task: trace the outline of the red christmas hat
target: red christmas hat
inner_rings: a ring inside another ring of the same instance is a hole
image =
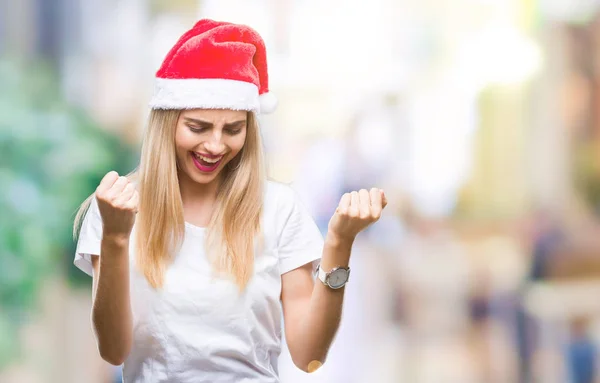
[[[259,34],[248,26],[204,19],[197,22],[194,27],[183,35],[168,53],[156,75],[155,92],[149,105],[154,109],[192,109],[196,108],[245,110],[268,114],[276,109],[277,99],[269,92],[266,51],[264,42]]]

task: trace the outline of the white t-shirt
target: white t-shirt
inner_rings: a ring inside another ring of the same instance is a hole
[[[268,180],[265,192],[263,216],[264,250],[255,256],[254,274],[245,291],[241,295],[233,281],[215,278],[204,252],[203,241],[205,229],[186,223],[184,243],[167,271],[163,289],[153,290],[135,267],[133,235],[130,244],[130,284],[134,342],[131,352],[124,364],[123,375],[125,383],[170,382],[184,383],[213,382],[279,382],[277,364],[282,339],[281,275],[306,264],[320,259],[323,247],[323,237],[295,191],[286,185]],[[99,255],[102,235],[102,223],[95,197],[81,228],[74,264],[88,274],[92,276],[91,254]]]

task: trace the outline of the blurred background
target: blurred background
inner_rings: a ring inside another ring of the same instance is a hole
[[[102,0],[20,0],[0,2],[0,383],[76,382],[105,383],[120,381],[120,370],[99,359],[90,325],[91,279],[71,266],[75,250],[70,231],[76,208],[110,169],[126,173],[136,166],[156,69],[176,39],[202,17],[246,23],[258,30],[267,42],[272,90],[280,97],[279,111],[261,119],[271,178],[293,184],[323,231],[343,192],[375,186],[385,189],[390,203],[380,221],[359,236],[354,249],[341,329],[325,366],[310,376],[294,368],[286,349],[279,360],[282,382],[366,382],[453,383],[600,382],[598,350],[600,339],[600,0]]]

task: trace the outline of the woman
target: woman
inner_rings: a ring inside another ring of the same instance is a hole
[[[255,113],[271,111],[275,104],[269,100],[265,46],[259,34],[245,26],[202,19],[175,44],[158,71],[148,127],[145,134],[139,170],[127,178],[110,171],[102,180],[94,195],[82,206],[78,219],[86,214],[81,226],[74,264],[93,277],[92,324],[102,358],[115,365],[124,364],[124,382],[278,382],[277,363],[281,342],[281,313],[293,362],[303,371],[312,371],[323,363],[339,324],[352,242],[358,233],[379,218],[386,201],[380,189],[363,190],[343,195],[324,240],[309,214],[290,187],[266,180],[260,136]],[[317,273],[320,282],[313,283],[313,264],[322,259]]]

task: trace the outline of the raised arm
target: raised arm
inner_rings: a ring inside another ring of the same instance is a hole
[[[129,243],[131,230],[134,222],[138,204],[138,195],[133,184],[128,181],[126,177],[119,177],[116,172],[110,172],[103,179],[96,192],[96,197],[103,222],[103,232],[101,244],[100,256],[92,255],[93,277],[93,305],[91,319],[100,354],[103,359],[114,365],[121,365],[128,356],[131,349],[133,336],[129,282]]]
[[[318,281],[313,284],[312,269],[311,265],[306,265],[282,275],[282,299],[287,343],[295,365],[303,371],[312,372],[323,364],[340,324],[345,288],[333,289]],[[327,271],[337,267],[348,267],[354,239],[359,232],[378,220],[387,202],[383,191],[374,188],[369,191],[363,189],[358,192],[347,193],[342,197],[337,210],[330,222],[325,241],[321,263],[321,267]]]

